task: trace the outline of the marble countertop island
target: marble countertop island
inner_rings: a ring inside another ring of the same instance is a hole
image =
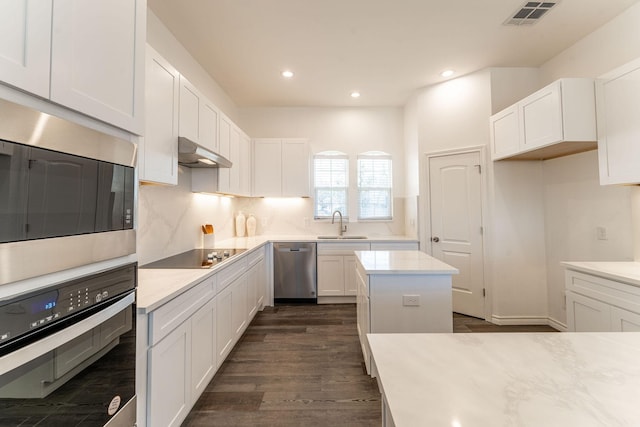
[[[367,274],[418,274],[425,275],[458,274],[459,270],[447,264],[420,251],[401,250],[395,251],[355,251],[355,254],[359,260]]]
[[[432,426],[460,427],[551,426],[640,426],[640,333],[516,333],[472,334],[369,334],[368,338],[385,404],[385,414],[393,420],[384,424],[399,427]]]

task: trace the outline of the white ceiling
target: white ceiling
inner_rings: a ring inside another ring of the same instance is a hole
[[[526,2],[519,0],[161,0],[148,0],[149,7],[239,106],[401,106],[416,89],[442,81],[439,72],[450,68],[455,70],[457,76],[494,66],[539,66],[620,13],[639,0],[562,0],[535,25],[515,27],[501,24]],[[296,72],[292,80],[284,80],[280,74],[285,68]],[[348,96],[354,89],[363,95],[357,101]]]

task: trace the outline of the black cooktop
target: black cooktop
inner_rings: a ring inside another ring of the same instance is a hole
[[[246,249],[195,249],[142,266],[139,268],[152,269],[206,269],[211,268],[232,258],[237,255],[246,251]]]

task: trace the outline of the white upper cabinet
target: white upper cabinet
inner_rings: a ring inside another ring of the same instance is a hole
[[[518,109],[516,104],[491,117],[490,125],[490,129],[492,145],[492,158],[496,158],[503,157],[517,153],[520,147],[519,122]]]
[[[596,145],[596,128],[594,86],[592,79],[570,78],[559,80],[534,93],[508,108],[490,117],[492,160],[504,159],[543,160],[595,149]]]
[[[308,197],[310,192],[309,143],[307,139],[282,139],[282,196],[291,196]]]
[[[180,76],[180,97],[179,118],[180,122],[179,131],[180,136],[187,138],[214,152],[218,152],[218,133],[219,111],[216,106],[202,95],[184,76]]]
[[[51,76],[50,99],[58,103],[136,134],[142,134],[144,130],[144,77],[146,26],[146,0],[112,0],[108,1],[86,0],[56,0],[53,5],[51,52]]]
[[[219,124],[219,152],[220,154],[233,162],[230,155],[231,137],[231,132],[233,125],[230,119],[225,116],[226,115],[221,114]],[[218,191],[222,193],[230,193],[231,189],[230,184],[231,177],[230,168],[220,168],[218,171]]]
[[[146,17],[146,0],[113,0],[109,1],[79,0],[0,0],[0,26],[2,33],[0,40],[0,81],[141,136],[144,129],[144,92]]]
[[[218,152],[218,132],[219,112],[216,106],[206,99],[205,99],[200,103],[199,126],[199,136],[200,138],[199,143],[206,148],[214,152]]]
[[[305,139],[280,139],[262,138],[253,140],[253,173],[253,195],[269,197],[308,197],[310,192],[309,145],[309,141]]]
[[[179,112],[179,132],[180,136],[187,138],[194,142],[199,142],[199,129],[200,95],[196,88],[183,76],[180,76]]]
[[[240,195],[251,196],[251,178],[252,174],[251,165],[251,140],[249,136],[240,130],[239,145],[240,143],[240,157],[239,161],[240,165]]]
[[[45,98],[49,97],[50,58],[51,46],[51,22],[52,0],[1,0],[0,5],[0,27],[3,35],[0,39],[0,81]]]
[[[145,137],[140,139],[140,144],[138,156],[139,177],[141,181],[175,185],[177,181],[178,100],[179,96],[179,73],[151,47],[147,45],[146,80],[146,124]]]
[[[640,121],[638,115],[640,108],[640,58],[600,77],[596,82],[596,88],[598,128],[598,150],[600,181],[601,185],[614,184],[640,184]]]
[[[253,141],[254,177],[253,196],[259,196],[270,197],[283,195],[281,186],[282,180],[282,160],[281,139],[256,139]]]

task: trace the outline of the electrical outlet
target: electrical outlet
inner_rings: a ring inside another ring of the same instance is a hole
[[[420,306],[420,296],[418,295],[403,295],[403,306]]]
[[[596,226],[597,239],[600,240],[608,240],[607,234],[607,230],[605,227],[599,226],[597,228]]]

